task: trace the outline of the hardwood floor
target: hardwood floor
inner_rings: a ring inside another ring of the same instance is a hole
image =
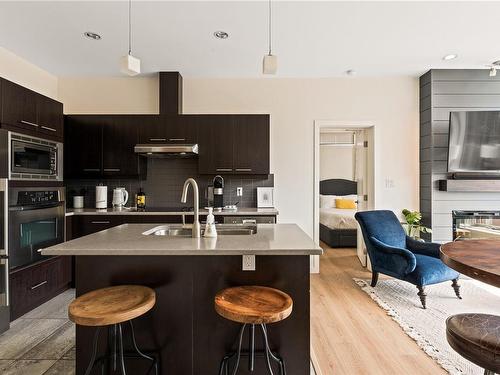
[[[11,328],[0,336],[0,374],[7,375],[75,375],[75,352],[74,348],[75,342],[75,331],[74,324],[67,319],[67,306],[74,297],[74,291],[70,290],[61,294],[11,323]]]
[[[392,320],[374,301],[353,282],[352,277],[371,279],[371,273],[363,269],[357,257],[355,249],[331,249],[322,243],[325,253],[320,259],[320,274],[311,275],[311,325],[312,347],[314,352],[313,359],[317,375],[384,374],[439,375],[447,373],[418,347],[416,343],[405,334],[397,323]]]

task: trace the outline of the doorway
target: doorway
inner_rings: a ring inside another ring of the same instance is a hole
[[[360,230],[354,218],[355,212],[375,208],[375,124],[366,122],[315,121],[314,151],[314,241],[319,244],[321,240],[331,247],[337,247],[341,248],[350,247],[356,248],[358,258],[363,266],[369,266],[366,251]],[[311,272],[319,272],[319,255],[311,263]]]

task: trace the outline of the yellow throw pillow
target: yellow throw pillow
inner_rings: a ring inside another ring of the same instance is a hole
[[[356,209],[356,204],[355,200],[351,199],[335,199],[335,204],[336,208],[343,209]]]

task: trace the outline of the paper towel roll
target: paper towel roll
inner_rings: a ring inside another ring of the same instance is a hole
[[[98,185],[100,186],[96,186],[96,209],[106,209],[107,207],[107,186]]]

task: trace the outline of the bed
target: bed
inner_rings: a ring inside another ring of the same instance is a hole
[[[333,208],[320,208],[320,240],[324,242],[332,248],[353,247],[357,247],[357,223],[354,217],[356,209],[340,209],[332,207]],[[353,195],[357,195],[357,182],[343,179],[330,179],[320,181],[320,195],[333,195],[338,196]]]

